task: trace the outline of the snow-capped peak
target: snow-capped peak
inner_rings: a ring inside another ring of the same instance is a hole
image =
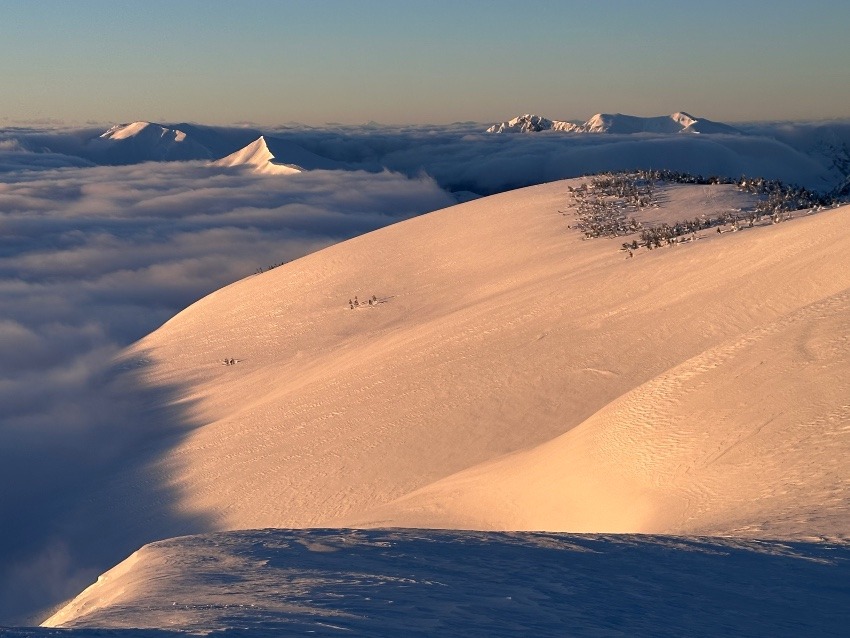
[[[265,137],[261,135],[258,139],[241,149],[213,163],[214,166],[227,167],[245,166],[250,168],[252,172],[263,174],[291,174],[303,172],[302,168],[296,165],[280,163],[269,147]]]

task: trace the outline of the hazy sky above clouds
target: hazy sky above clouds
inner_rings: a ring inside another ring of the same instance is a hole
[[[553,118],[584,119],[599,111],[655,116],[681,110],[719,121],[850,117],[850,37],[850,3],[839,0],[686,3],[663,0],[578,2],[565,0],[516,2],[497,0],[399,2],[392,0],[257,1],[238,3],[221,0],[118,2],[111,0],[46,1],[34,2],[0,0],[0,125],[55,119],[74,122],[193,121],[208,123],[358,122],[408,123],[503,120],[524,112],[538,112]]]

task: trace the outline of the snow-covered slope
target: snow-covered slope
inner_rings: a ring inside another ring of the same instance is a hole
[[[850,454],[850,385],[843,376],[850,356],[850,291],[846,290],[748,329],[676,366],[610,403],[576,428],[545,444],[465,471],[390,504],[377,524],[461,528],[598,530],[814,538],[824,535],[847,535],[850,512],[847,465]],[[676,296],[677,292],[663,286],[659,293]]]
[[[765,636],[842,635],[850,621],[850,546],[829,544],[746,542],[734,540],[639,536],[609,537],[544,534],[509,534],[458,532],[315,530],[265,530],[186,537],[145,546],[109,572],[44,624],[68,628],[61,636],[104,635],[110,629],[132,629],[134,636],[158,635],[157,631],[238,636],[302,635],[417,636],[601,636]],[[32,631],[29,636],[50,635],[44,629]]]
[[[682,133],[717,133],[736,134],[738,130],[728,125],[705,119],[698,119],[684,112],[678,112],[668,116],[648,117],[642,117],[619,114],[597,114],[587,121],[581,130],[591,133],[626,134],[645,133],[659,133],[663,134]]]
[[[577,133],[633,134],[640,133],[668,134],[681,133],[738,134],[739,130],[731,126],[705,119],[698,119],[684,112],[677,112],[667,116],[643,117],[620,114],[596,114],[585,122],[554,121],[538,115],[522,115],[505,122],[492,125],[485,132],[492,133],[519,132],[527,133],[548,130]]]
[[[842,339],[850,276],[845,208],[729,236],[706,232],[700,241],[623,260],[619,240],[582,241],[561,211],[569,205],[568,184],[561,182],[475,201],[371,233],[221,290],[187,309],[130,350],[127,358],[147,361],[141,379],[150,386],[176,388],[189,431],[135,476],[128,472],[90,501],[104,512],[156,475],[166,481],[185,520],[207,520],[212,529],[370,524],[460,525],[491,529],[533,529],[675,533],[702,531],[783,537],[847,534],[848,489],[839,460],[847,457],[848,343]],[[680,186],[663,191],[664,208],[652,212],[686,219],[730,204],[728,187]],[[117,525],[158,525],[139,511]],[[482,508],[467,505],[468,494],[479,497]],[[509,499],[485,487],[500,486]],[[572,506],[597,502],[610,507]]]

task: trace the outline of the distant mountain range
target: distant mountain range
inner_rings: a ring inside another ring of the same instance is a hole
[[[476,123],[435,127],[291,127],[264,131],[257,128],[212,126],[184,123],[169,124],[139,121],[103,128],[40,130],[0,129],[0,172],[98,165],[132,165],[145,162],[200,161],[222,169],[276,175],[313,170],[396,171],[411,177],[426,175],[461,200],[543,182],[595,172],[656,168],[699,174],[728,176],[755,175],[802,185],[822,191],[848,192],[847,180],[850,175],[850,122],[740,124],[736,127],[680,112],[669,115],[653,117],[598,113],[585,122],[556,120],[528,113],[486,128]],[[499,136],[493,133],[539,133],[543,135]]]
[[[361,162],[352,162],[315,153],[295,142],[249,128],[208,126],[187,123],[163,124],[145,121],[136,121],[113,126],[105,131],[94,129],[79,130],[66,135],[38,135],[17,142],[22,149],[39,153],[56,153],[79,158],[101,165],[126,165],[149,161],[179,161],[207,160],[229,168],[243,163],[256,172],[274,174],[294,171],[280,168],[290,164],[303,170],[364,168]],[[539,115],[525,114],[489,127],[486,131],[492,133],[557,131],[566,133],[651,134],[708,133],[742,134],[740,130],[725,124],[694,117],[682,111],[671,115],[647,118],[620,114],[597,114],[585,122],[552,120]],[[379,166],[369,165],[369,170],[380,170]]]
[[[696,133],[711,134],[740,134],[741,131],[729,125],[705,119],[696,118],[684,112],[677,112],[668,116],[644,117],[620,114],[596,114],[585,122],[551,120],[540,115],[524,114],[507,121],[495,124],[487,129],[486,133],[507,133],[511,132],[534,133],[548,130],[571,133],[593,133],[626,134],[651,133],[656,134]]]

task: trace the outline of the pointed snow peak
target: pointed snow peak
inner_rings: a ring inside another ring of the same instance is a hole
[[[291,174],[303,172],[302,168],[293,164],[280,163],[269,147],[265,137],[262,135],[253,142],[241,149],[213,163],[214,166],[227,167],[236,167],[243,166],[249,168],[251,172],[263,174]]]
[[[269,148],[265,136],[260,135],[256,140],[242,149],[243,152],[251,154],[251,157],[257,160],[269,161],[276,158]]]

